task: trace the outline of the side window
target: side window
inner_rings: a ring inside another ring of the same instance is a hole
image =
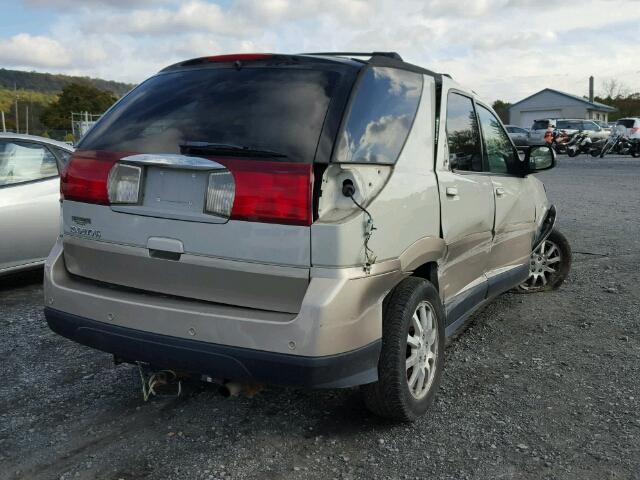
[[[60,148],[52,147],[54,149],[55,153],[58,158],[58,165],[60,173],[68,162],[72,155],[72,153],[66,150],[64,150]]]
[[[482,128],[485,149],[488,161],[489,171],[493,173],[517,173],[519,160],[511,141],[498,120],[487,108],[480,105],[478,107],[478,114]]]
[[[447,112],[446,127],[449,156],[449,162],[453,170],[472,171],[482,171],[482,156],[479,129],[472,101],[470,98],[452,92],[448,94],[447,103]]]
[[[583,122],[582,127],[583,130],[590,131],[598,131],[599,129],[599,127],[595,124],[592,122]]]
[[[334,160],[340,162],[373,163],[391,164],[395,162],[403,147],[416,114],[422,91],[423,80],[422,75],[393,68],[374,67],[367,71],[358,86],[356,96],[353,100],[334,155]]]
[[[28,182],[53,177],[58,175],[58,171],[55,157],[47,148],[42,145],[26,142],[6,140],[0,140],[0,187]]]

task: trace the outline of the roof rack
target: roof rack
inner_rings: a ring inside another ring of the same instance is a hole
[[[303,53],[299,55],[331,56],[359,57],[372,57],[379,56],[391,58],[401,61],[403,61],[402,57],[396,52],[332,52],[317,52],[313,53]]]

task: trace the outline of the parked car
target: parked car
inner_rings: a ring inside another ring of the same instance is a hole
[[[587,132],[589,136],[592,140],[597,140],[607,138],[611,134],[609,130],[605,129],[593,120],[575,119],[558,119],[556,122],[556,129],[563,131],[569,135],[579,132]]]
[[[627,137],[632,140],[636,139],[640,139],[640,118],[633,117],[619,119],[616,123],[616,128],[623,128],[626,130],[624,132]]]
[[[529,130],[513,125],[505,125],[505,128],[510,138],[511,138],[515,145],[528,145]]]
[[[71,156],[73,149],[65,144],[41,137],[19,134],[0,133],[0,226],[0,276],[23,270],[41,267],[56,240],[60,227],[60,211],[59,172]]]
[[[553,119],[542,119],[540,120],[535,120],[529,132],[528,139],[528,143],[531,145],[543,145],[546,143],[545,138],[545,134],[551,131],[552,132],[556,127],[556,121]]]
[[[271,55],[249,54],[198,58],[167,67],[117,102],[83,138],[62,177],[63,232],[49,256],[45,272],[45,315],[52,330],[81,343],[113,354],[118,361],[138,362],[151,368],[193,373],[209,380],[334,388],[361,385],[367,407],[379,415],[412,421],[432,403],[443,369],[445,340],[460,330],[474,311],[498,295],[514,287],[534,291],[558,287],[567,274],[571,258],[567,241],[554,227],[555,212],[534,172],[554,167],[555,155],[547,146],[517,150],[491,107],[448,77],[405,62],[395,53],[378,53],[357,61],[348,54]]]
[[[609,123],[604,121],[598,120],[594,120],[594,124],[595,123],[603,129],[603,130],[607,132],[607,136],[608,135],[611,133],[611,127]]]

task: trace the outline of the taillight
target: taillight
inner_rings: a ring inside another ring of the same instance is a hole
[[[111,204],[135,204],[139,202],[140,184],[142,176],[142,167],[120,163],[113,165],[109,173],[107,183],[108,197]]]
[[[225,166],[225,170],[215,170],[208,173],[203,209],[206,213],[229,219],[295,225],[312,225],[312,198],[313,170],[311,164],[280,162],[252,159],[224,158],[215,157],[215,161]],[[144,166],[117,162],[129,154],[124,152],[79,151],[70,159],[61,176],[61,195],[66,200],[105,205],[116,204],[135,204],[141,201],[143,187],[142,183]]]
[[[235,159],[215,159],[226,166],[233,175],[235,183],[235,193],[230,219],[296,225],[312,225],[312,165],[298,163]]]
[[[235,194],[235,182],[232,174],[227,170],[215,171],[209,174],[205,204],[205,212],[228,219],[231,215]]]
[[[120,157],[107,152],[87,151],[81,151],[74,154],[67,164],[61,176],[61,194],[64,199],[88,203],[108,205],[110,202],[109,198],[108,183],[109,173]]]
[[[630,130],[630,134],[634,134],[640,132],[640,127],[632,127]]]

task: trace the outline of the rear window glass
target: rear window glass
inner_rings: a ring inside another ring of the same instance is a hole
[[[534,130],[538,130],[547,129],[549,125],[549,122],[546,120],[543,121],[539,120],[538,121],[534,121],[532,128]]]
[[[633,128],[635,123],[635,120],[633,119],[621,119],[617,121],[617,125],[621,125],[625,127],[626,128]]]
[[[140,85],[99,120],[77,147],[86,150],[105,150],[144,153],[181,153],[181,146],[198,142],[234,145],[252,149],[273,151],[285,155],[288,161],[309,163],[313,160],[325,117],[340,74],[332,71],[286,68],[211,68],[166,73],[155,76]]]
[[[391,164],[395,162],[404,144],[413,123],[421,96],[423,80],[422,75],[403,70],[383,67],[375,67],[367,70],[358,87],[357,93],[352,102],[346,122],[339,137],[339,141],[333,160],[340,162],[373,163]]]

